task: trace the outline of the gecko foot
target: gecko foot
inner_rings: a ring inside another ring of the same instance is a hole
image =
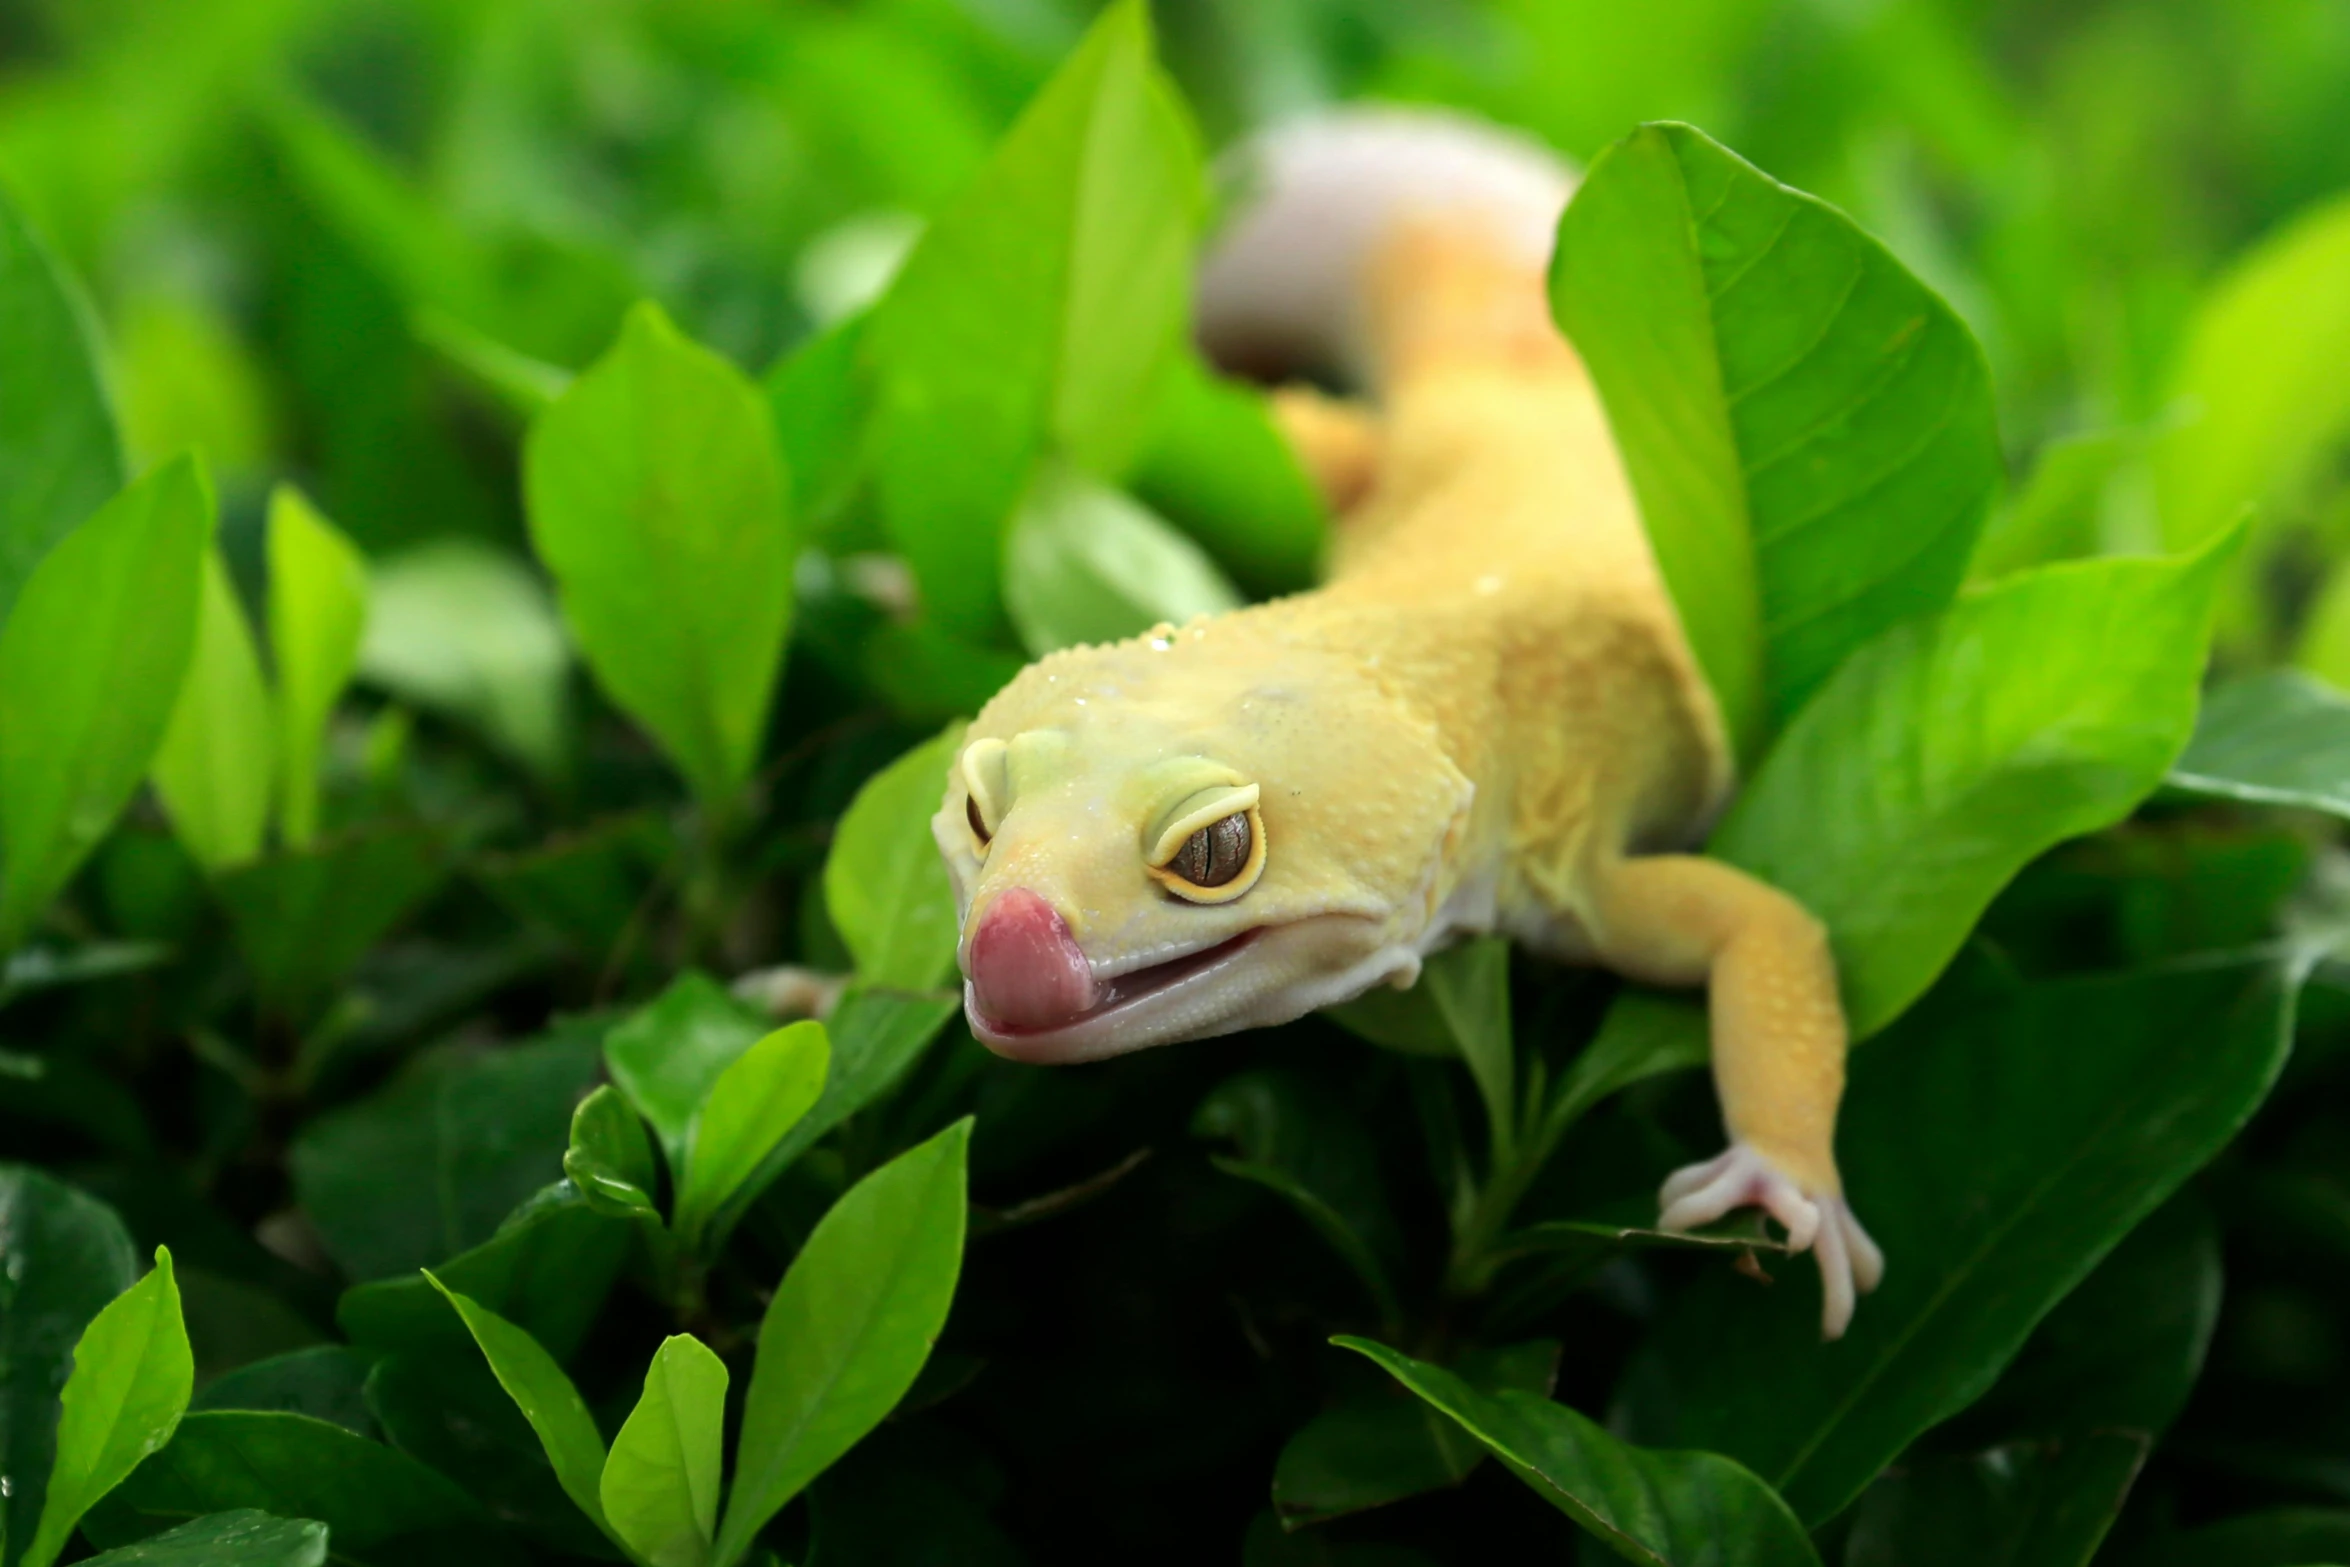
[[[1739,1141],[1713,1160],[1681,1169],[1667,1179],[1660,1192],[1660,1230],[1685,1230],[1713,1222],[1738,1207],[1757,1205],[1785,1228],[1790,1252],[1815,1251],[1823,1282],[1822,1336],[1829,1341],[1841,1337],[1853,1315],[1857,1295],[1874,1289],[1883,1274],[1883,1257],[1838,1191],[1808,1191],[1752,1146]]]

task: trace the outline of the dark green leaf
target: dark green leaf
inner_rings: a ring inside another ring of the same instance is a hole
[[[604,1042],[604,1060],[613,1080],[638,1113],[653,1126],[674,1176],[685,1171],[691,1120],[724,1070],[769,1031],[764,1023],[706,975],[691,970],[675,979],[661,996],[611,1029]]]
[[[1506,1162],[1515,1135],[1514,1062],[1508,986],[1508,942],[1500,938],[1486,938],[1452,947],[1429,958],[1411,990],[1377,989],[1329,1011],[1334,1020],[1375,1043],[1412,1054],[1459,1056],[1467,1064],[1485,1104],[1498,1162]]]
[[[1285,1524],[1294,1528],[1386,1504],[1461,1481],[1483,1460],[1484,1450],[1448,1418],[1388,1385],[1369,1397],[1349,1398],[1318,1415],[1284,1444],[1273,1475],[1272,1499]],[[1485,1394],[1515,1388],[1546,1397],[1551,1393],[1560,1346],[1547,1340],[1466,1354],[1454,1371],[1470,1386]]]
[[[191,1401],[190,1410],[249,1410],[299,1413],[335,1424],[363,1437],[374,1438],[380,1433],[363,1394],[372,1365],[370,1357],[341,1345],[318,1345],[281,1354],[236,1369],[204,1386]]]
[[[1219,614],[1239,607],[1242,598],[1200,548],[1122,492],[1063,465],[1047,463],[1020,503],[1005,546],[1003,598],[1025,650],[1035,657],[1070,646],[1120,641],[1163,623],[1182,625],[1197,616]]]
[[[477,857],[471,868],[487,890],[524,921],[557,937],[591,960],[604,962],[643,919],[659,871],[677,852],[676,834],[669,822],[656,813],[644,812],[609,819],[575,834],[564,834],[529,852]]]
[[[2350,817],[2350,698],[2326,683],[2293,671],[2279,670],[2250,676],[2221,687],[2206,700],[2192,740],[2165,780],[2170,787],[2201,795],[2253,804],[2317,810]]]
[[[597,1075],[593,1034],[575,1029],[535,1043],[489,1052],[427,1054],[384,1090],[310,1122],[289,1153],[298,1195],[328,1251],[355,1281],[407,1274],[487,1241],[515,1207],[562,1173],[559,1162],[574,1103]]]
[[[1646,125],[1595,160],[1560,227],[1551,294],[1560,322],[1590,367],[1683,623],[1745,757],[1791,716],[1851,650],[1897,623],[1942,607],[1956,590],[2001,476],[2000,452],[1982,351],[1954,313],[1883,248],[1831,207],[1780,184],[1683,124]]]
[[[102,836],[142,780],[165,732],[194,647],[205,555],[215,516],[209,482],[196,461],[182,457],[131,485],[42,559],[23,584],[0,637],[0,928],[0,950],[13,949]]]
[[[773,429],[757,391],[732,365],[681,336],[655,305],[633,309],[615,346],[535,421],[526,444],[525,471],[531,539],[558,583],[563,611],[586,662],[615,703],[652,734],[706,806],[729,802],[748,779],[760,743],[790,621],[796,536]]]
[[[2053,566],[1971,592],[1943,615],[1897,627],[1851,656],[1788,728],[1713,837],[1710,850],[1795,897],[1830,927],[1854,1036],[1865,1037],[1898,1015],[1940,973],[1998,890],[2031,859],[2055,843],[2117,822],[2158,785],[2192,731],[2216,587],[2232,543],[2224,540],[2195,558],[2110,559]]]
[[[2350,1563],[2350,1511],[2300,1507],[2245,1514],[2180,1535],[2149,1556],[2148,1567],[2313,1567],[2322,1563]]]
[[[1133,454],[1156,380],[1182,329],[1198,183],[1195,150],[1173,102],[1154,77],[1146,9],[1132,0],[1109,9],[1010,130],[980,174],[926,230],[862,333],[878,396],[875,459],[885,522],[941,631],[984,640],[999,628],[1000,539],[1038,456],[1052,447],[1094,473],[1113,473]]]
[[[213,1411],[187,1415],[171,1443],[144,1464],[85,1520],[85,1532],[99,1546],[124,1546],[185,1521],[224,1511],[253,1508],[284,1517],[310,1518],[328,1526],[336,1559],[367,1567],[413,1567],[418,1560],[447,1561],[451,1558],[418,1554],[421,1536],[486,1527],[486,1516],[456,1485],[406,1455],[325,1422],[288,1412]]]
[[[309,851],[286,851],[221,876],[216,888],[229,913],[241,949],[264,996],[276,1007],[295,1012],[315,1002],[323,992],[344,978],[374,944],[441,882],[446,870],[437,843],[420,832],[387,829],[338,838]]]
[[[735,1477],[714,1560],[721,1567],[740,1562],[768,1520],[889,1412],[915,1380],[945,1320],[960,1268],[966,1219],[965,1164],[971,1124],[967,1118],[890,1162],[851,1188],[818,1224],[784,1278],[765,1314],[737,1452]]]
[[[126,479],[120,441],[100,371],[91,323],[57,261],[5,191],[0,191],[0,342],[9,345],[0,359],[0,626],[44,555],[113,495]]]
[[[961,743],[963,725],[956,724],[898,758],[866,781],[840,820],[824,870],[825,903],[833,923],[856,960],[858,979],[872,986],[918,991],[938,987],[953,973],[958,929],[953,891],[929,825],[945,789],[949,766]]]
[[[57,1400],[71,1372],[74,1349],[88,1323],[137,1279],[137,1255],[119,1217],[106,1205],[42,1172],[18,1165],[0,1165],[0,1471],[10,1482],[0,1500],[0,1542],[30,1542],[41,1514],[55,1446]]]
[[[502,1386],[534,1430],[567,1496],[601,1529],[609,1530],[599,1498],[598,1482],[605,1462],[605,1445],[594,1420],[569,1377],[529,1333],[427,1273],[426,1277],[454,1308]]]
[[[652,1148],[641,1120],[617,1089],[606,1083],[581,1100],[572,1116],[568,1145],[563,1158],[563,1172],[590,1205],[614,1217],[659,1217],[650,1195],[656,1180]]]
[[[180,839],[199,864],[215,872],[248,862],[261,852],[277,763],[271,701],[244,612],[218,553],[206,557],[195,647],[171,717],[152,764],[151,779]]]
[[[601,1476],[600,1495],[613,1532],[652,1567],[704,1567],[715,1531],[722,1474],[722,1427],[728,1378],[724,1363],[690,1335],[673,1335],[663,1342],[647,1370],[641,1398],[615,1438]]]
[[[1270,420],[1262,391],[1218,376],[1189,351],[1175,354],[1141,450],[1126,478],[1136,498],[1183,529],[1250,593],[1267,597],[1310,587],[1319,575],[1327,528],[1322,502],[1288,442]]]
[[[142,1541],[87,1559],[87,1567],[327,1567],[329,1531],[326,1525],[309,1520],[281,1518],[253,1509],[239,1509],[205,1516]]]
[[[1843,1567],[2086,1567],[2114,1518],[2151,1444],[2145,1433],[2107,1431],[2039,1442],[2020,1442],[1964,1456],[1913,1455],[1888,1473],[1859,1500],[1847,1542]]]
[[[1887,1277],[1839,1344],[1818,1343],[1816,1288],[1807,1280],[1761,1292],[1742,1278],[1703,1278],[1677,1303],[1636,1359],[1623,1393],[1630,1434],[1644,1442],[1706,1445],[1747,1462],[1813,1521],[1833,1516],[1918,1433],[1968,1406],[1990,1386],[2042,1316],[2242,1124],[2280,1070],[2290,1035],[2290,985],[2267,964],[2240,962],[2035,986],[2002,1003],[1927,1013],[1856,1059],[1839,1145],[1848,1192],[1887,1256]]]
[[[565,1182],[529,1201],[489,1240],[436,1267],[435,1276],[523,1328],[561,1360],[573,1354],[594,1321],[626,1255],[633,1227],[598,1214]],[[376,1281],[345,1292],[337,1307],[337,1320],[354,1343],[377,1350],[462,1351],[466,1335],[446,1304],[422,1277],[412,1275]]]
[[[1658,1452],[1630,1446],[1570,1408],[1526,1392],[1480,1393],[1451,1373],[1363,1339],[1341,1337],[1332,1341],[1368,1356],[1477,1440],[1540,1495],[1627,1560],[1681,1567],[1819,1563],[1800,1524],[1768,1486],[1730,1459],[1708,1452]]]
[[[804,1020],[768,1034],[727,1067],[712,1086],[695,1116],[686,1168],[672,1220],[682,1242],[691,1247],[699,1241],[709,1220],[723,1206],[748,1200],[746,1186],[781,1139],[818,1102],[828,1073],[830,1046],[824,1024]]]

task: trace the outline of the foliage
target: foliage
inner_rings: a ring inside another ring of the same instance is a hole
[[[2350,43],[2329,0],[2123,0],[2093,8],[1731,0],[1646,12],[1583,0],[763,4],[0,0],[0,1470],[0,1563],[211,1566],[1227,1561],[1405,1567],[1496,1561],[2138,1564],[2350,1561],[2345,1165],[2350,919],[2350,381]],[[1027,657],[1311,585],[1327,528],[1264,398],[1188,348],[1190,277],[1218,150],[1283,114],[1353,98],[1447,103],[1541,135],[1588,171],[1561,227],[1552,305],[1582,349],[1746,780],[1707,848],[1795,892],[1829,925],[1859,1037],[1839,1146],[1853,1201],[1891,1261],[1842,1343],[1820,1346],[1812,1269],[1754,1222],[1655,1232],[1655,1184],[1718,1139],[1697,1005],[1480,941],[1432,957],[1420,981],[1269,1032],[1050,1072],[992,1058],[961,1023],[953,898],[929,826],[962,723]]]

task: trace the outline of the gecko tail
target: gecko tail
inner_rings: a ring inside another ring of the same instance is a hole
[[[1380,389],[1438,363],[1556,353],[1560,346],[1542,288],[1559,216],[1575,184],[1572,166],[1531,139],[1461,116],[1419,109],[1349,108],[1288,122],[1237,148],[1226,171],[1237,188],[1233,216],[1212,242],[1199,279],[1199,334],[1204,351],[1224,368],[1267,379],[1306,373]]]

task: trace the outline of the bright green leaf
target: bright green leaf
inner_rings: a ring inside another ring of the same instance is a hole
[[[706,1093],[689,1134],[687,1163],[673,1218],[680,1239],[689,1246],[700,1244],[711,1216],[736,1196],[783,1136],[819,1101],[827,1075],[831,1048],[824,1024],[805,1020],[767,1034],[730,1064]]]
[[[960,1268],[966,1219],[965,1166],[971,1122],[966,1119],[901,1155],[851,1188],[820,1221],[784,1278],[763,1319],[736,1457],[736,1473],[714,1560],[721,1567],[741,1562],[759,1531],[786,1503],[885,1417],[914,1382],[944,1323]]]
[[[2206,700],[2192,740],[2165,780],[2170,787],[2209,797],[2350,816],[2350,695],[2294,671],[2270,671],[2224,685]]]
[[[454,1308],[499,1381],[535,1431],[565,1493],[601,1529],[612,1532],[601,1506],[599,1483],[606,1459],[603,1438],[575,1386],[552,1356],[528,1332],[461,1293],[452,1290],[427,1269],[425,1276]]]
[[[1677,1301],[1639,1353],[1620,1393],[1628,1434],[1647,1443],[1702,1446],[1734,1456],[1776,1485],[1807,1521],[1830,1518],[1920,1433],[1974,1402],[1996,1379],[2038,1322],[2126,1234],[2234,1134],[2275,1081],[2291,1039],[2291,987],[2268,962],[2248,961],[2043,984],[1988,1006],[1957,1001],[1924,1011],[1855,1059],[1838,1140],[1846,1191],[1888,1259],[1883,1286],[1863,1300],[1845,1339],[1824,1350],[1818,1339],[1818,1289],[1806,1270],[1765,1292],[1735,1275],[1701,1279]]]
[[[1023,499],[1012,524],[1004,559],[1004,602],[1025,648],[1036,657],[1071,645],[1120,641],[1164,622],[1177,624],[1240,607],[1241,597],[1202,550],[1122,492],[1060,465],[1048,465]]]
[[[649,302],[630,312],[617,343],[533,423],[525,448],[526,493],[532,542],[558,584],[563,612],[586,662],[614,703],[651,733],[706,807],[730,802],[747,781],[757,757],[789,627],[796,538],[774,431],[757,389],[732,365],[681,335]]]
[[[862,358],[863,331],[869,317],[861,312],[837,322],[804,343],[768,371],[763,388],[792,489],[794,515],[803,519],[811,542],[835,552],[876,542],[852,527],[852,504],[866,475],[871,392]]]
[[[0,951],[14,947],[110,826],[145,774],[167,726],[194,649],[205,553],[214,522],[211,489],[199,465],[184,457],[154,472],[125,490],[48,554],[26,582],[0,637],[0,938]]]
[[[53,1466],[37,1532],[21,1557],[19,1567],[48,1567],[70,1540],[84,1513],[171,1439],[192,1393],[194,1366],[168,1249],[157,1247],[154,1270],[111,1303],[91,1321],[74,1349],[74,1369],[62,1392]]]
[[[355,548],[291,486],[280,486],[272,495],[267,525],[269,639],[278,686],[278,757],[280,765],[280,832],[289,848],[308,848],[316,838],[325,732],[333,710],[354,672],[368,611],[368,567]]]
[[[1154,73],[1146,8],[1128,0],[1109,8],[1013,126],[976,179],[927,228],[862,333],[877,395],[875,460],[886,528],[919,580],[925,606],[946,633],[984,639],[999,628],[1000,540],[1039,455],[1052,448],[1096,473],[1116,473],[1138,443],[1152,392],[1183,327],[1199,181],[1196,150],[1173,99]]]
[[[641,1398],[615,1438],[599,1484],[604,1510],[617,1537],[652,1567],[705,1567],[715,1530],[721,1483],[722,1429],[728,1373],[718,1357],[691,1335],[673,1335],[662,1343],[648,1368]]]
[[[953,890],[929,827],[945,791],[948,768],[962,741],[963,725],[957,724],[908,751],[866,781],[840,820],[824,870],[824,889],[829,916],[856,960],[858,979],[870,985],[914,991],[936,988],[953,973],[958,930]]]
[[[650,1195],[656,1179],[652,1149],[641,1120],[616,1087],[604,1083],[580,1102],[572,1115],[568,1145],[563,1160],[564,1173],[592,1206],[618,1217],[659,1217]]]
[[[2048,567],[1971,592],[1942,616],[1898,626],[1852,656],[1789,727],[1714,836],[1710,851],[1789,893],[1826,923],[1834,940],[1853,1032],[1863,1038],[1894,1018],[1940,973],[1998,890],[2031,859],[2056,843],[2118,822],[2157,786],[2192,731],[2217,585],[2232,545],[2225,539],[2194,558],[2106,559]]]
[[[890,1091],[962,1007],[959,995],[908,994],[851,985],[836,1004],[826,1023],[832,1049],[821,1098],[789,1131],[740,1190],[748,1194],[760,1191],[799,1155],[850,1116]],[[739,1201],[720,1210],[719,1225],[722,1231],[732,1222],[729,1210]]]
[[[2180,420],[2156,446],[2154,468],[2164,533],[2175,549],[2198,546],[2226,528],[2244,509],[2301,478],[2350,427],[2350,381],[2340,370],[2350,359],[2350,197],[2338,197],[2301,214],[2247,253],[2205,294],[2185,332],[2168,387]]]
[[[199,864],[212,871],[227,870],[257,857],[266,835],[276,753],[271,701],[245,614],[217,551],[206,557],[195,647],[170,720],[152,764],[150,777],[179,837]]]
[[[1892,625],[1943,606],[1957,588],[2002,473],[1987,372],[1974,337],[1940,299],[1838,211],[1772,180],[1687,125],[1648,124],[1598,157],[1562,221],[1551,283],[1555,312],[1591,370],[1681,618],[1745,757],[1800,708],[1849,651]]]
[[[125,482],[124,459],[87,315],[54,255],[28,224],[5,190],[0,188],[0,343],[7,347],[0,355],[0,626],[41,560],[59,541],[99,509]]]
[[[88,1558],[83,1567],[327,1567],[329,1531],[326,1525],[311,1520],[281,1518],[255,1509],[239,1509],[206,1515],[145,1540]]]
[[[2019,571],[2101,552],[2098,505],[2111,479],[2138,450],[2135,438],[2123,432],[2107,431],[2050,441],[2040,452],[2029,477],[1984,527],[1968,569],[1971,581],[1987,581]]]
[[[1361,1338],[1340,1337],[1332,1341],[1369,1357],[1421,1398],[1457,1423],[1542,1497],[1626,1560],[1669,1567],[1688,1562],[1718,1563],[1722,1567],[1817,1567],[1819,1559],[1800,1523],[1770,1487],[1731,1459],[1712,1452],[1651,1451],[1623,1443],[1601,1426],[1566,1406],[1523,1391],[1483,1394],[1449,1372]]]
[[[1164,382],[1148,433],[1126,480],[1135,497],[1197,541],[1242,586],[1260,597],[1312,587],[1320,571],[1328,526],[1322,500],[1286,438],[1272,422],[1262,390],[1218,376],[1193,353],[1179,351]]]
[[[556,609],[539,579],[511,554],[468,540],[443,540],[393,557],[372,568],[366,630],[358,656],[358,675],[405,702],[456,718],[543,779],[559,777],[567,760],[570,650]]]
[[[614,1083],[656,1132],[674,1179],[687,1169],[690,1130],[696,1114],[722,1073],[769,1030],[762,1021],[703,973],[690,970],[673,981],[659,997],[610,1029],[604,1044],[605,1063]]]
[[[57,1399],[71,1372],[73,1348],[89,1323],[138,1279],[137,1255],[119,1217],[105,1204],[37,1169],[0,1163],[0,1371],[0,1470],[10,1481],[0,1500],[0,1542],[30,1542],[41,1514],[55,1447]]]

